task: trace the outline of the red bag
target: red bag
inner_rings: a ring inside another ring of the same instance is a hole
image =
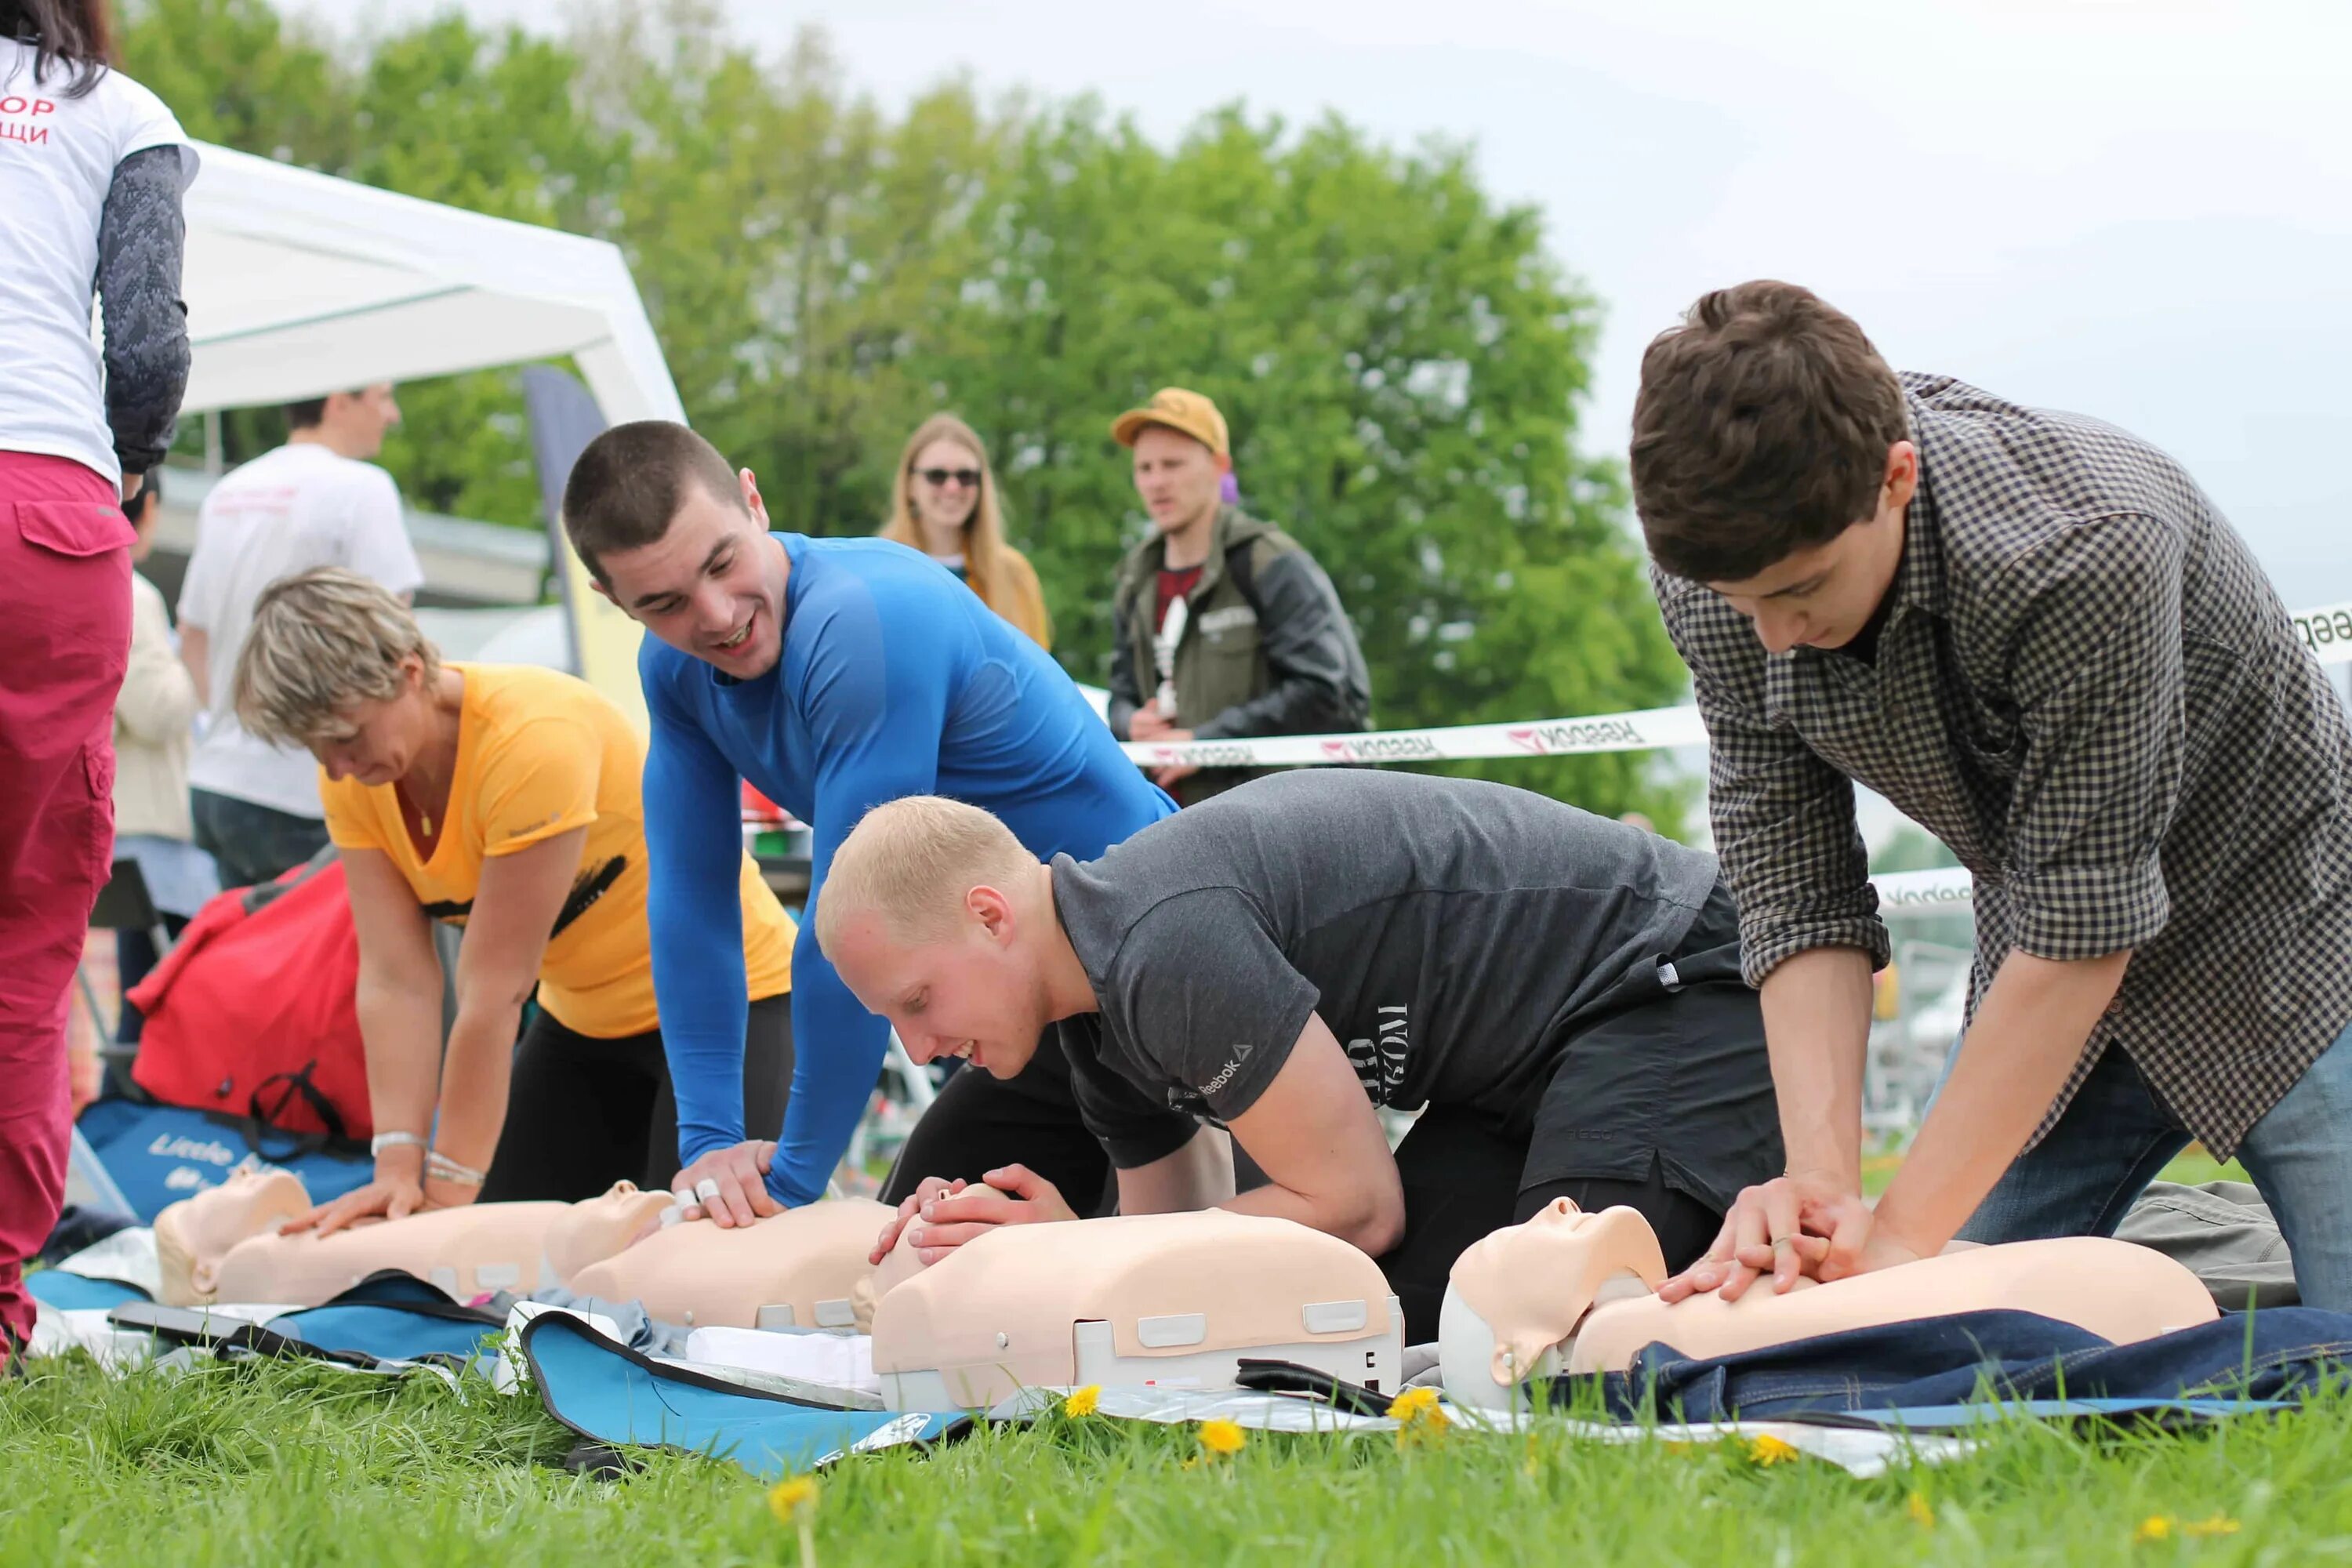
[[[354,1006],[359,952],[341,864],[331,851],[268,884],[221,893],[200,910],[170,952],[128,997],[146,1018],[131,1077],[160,1102],[246,1118],[291,1132],[320,1132],[336,1139],[366,1140],[373,1135],[363,1048]]]

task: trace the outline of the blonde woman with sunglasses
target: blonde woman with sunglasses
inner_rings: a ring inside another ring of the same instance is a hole
[[[1043,647],[1051,647],[1051,626],[1036,572],[1024,556],[1005,541],[997,490],[982,443],[973,430],[957,416],[941,413],[922,423],[906,445],[897,467],[891,510],[879,536],[919,549],[950,569],[1002,617]]]

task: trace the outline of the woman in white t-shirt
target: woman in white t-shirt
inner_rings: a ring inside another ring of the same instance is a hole
[[[105,0],[0,0],[0,1352],[12,1359],[33,1326],[20,1268],[43,1245],[61,1206],[69,1134],[64,1005],[96,894],[108,877],[111,848],[112,711],[131,641],[131,527],[119,506],[169,446],[191,357],[180,295],[184,225],[180,204],[196,159],[175,119],[152,93],[112,69]],[[92,339],[93,291],[103,305],[104,349]]]

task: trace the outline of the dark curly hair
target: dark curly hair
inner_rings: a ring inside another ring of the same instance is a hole
[[[1901,384],[1854,321],[1801,286],[1763,279],[1709,293],[1690,308],[1682,325],[1658,335],[1645,351],[1633,426],[1631,473],[1635,503],[1652,557],[1669,574],[1701,582],[1737,582],[1753,578],[1798,551],[1824,543],[1874,513],[1890,446],[1909,437]]]

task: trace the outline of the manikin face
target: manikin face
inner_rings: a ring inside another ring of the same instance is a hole
[[[603,555],[600,591],[663,642],[743,680],[771,670],[780,659],[786,562],[781,547],[768,536],[766,514],[750,469],[739,474],[740,495],[721,499],[691,483],[662,537],[651,544]]]
[[[1870,623],[1891,587],[1900,563],[1905,536],[1905,512],[1917,485],[1916,448],[1905,440],[1891,447],[1877,510],[1825,543],[1795,552],[1751,578],[1734,582],[1709,582],[1706,585],[1750,620],[1768,651],[1778,654],[1801,646],[1832,649],[1846,646]]]
[[[220,1184],[196,1194],[179,1206],[178,1226],[182,1239],[199,1266],[215,1261],[239,1242],[274,1230],[279,1223],[306,1215],[312,1205],[298,1176],[281,1170],[248,1170],[236,1173]]]
[[[1133,452],[1134,484],[1158,531],[1163,534],[1178,531],[1214,513],[1219,505],[1223,476],[1229,465],[1198,439],[1163,426],[1147,424],[1138,432]]]
[[[915,455],[908,475],[908,494],[916,513],[928,529],[941,531],[960,530],[969,522],[976,510],[984,474],[980,458],[963,446],[945,437],[928,444]]]
[[[1003,893],[981,886],[967,894],[965,919],[954,933],[938,942],[908,944],[896,939],[877,916],[863,910],[847,921],[830,952],[837,973],[866,1009],[888,1020],[916,1063],[959,1056],[1002,1079],[1016,1077],[1030,1061],[1046,1022],[1042,975],[1021,937],[1015,914]]]
[[[310,740],[309,749],[332,780],[351,779],[370,787],[394,784],[407,776],[419,756],[435,742],[436,731],[432,695],[425,689],[422,661],[410,655],[402,661],[403,689],[393,698],[349,703],[339,709],[331,726]]]

